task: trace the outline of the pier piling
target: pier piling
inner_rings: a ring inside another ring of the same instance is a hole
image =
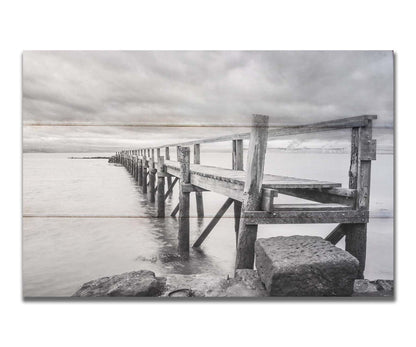
[[[189,221],[190,201],[190,195],[189,191],[185,191],[184,185],[190,183],[190,151],[189,147],[184,147],[178,146],[178,159],[180,166],[180,175],[179,198],[179,221],[178,244],[178,250],[181,255],[185,258],[189,256],[189,237],[190,225]]]

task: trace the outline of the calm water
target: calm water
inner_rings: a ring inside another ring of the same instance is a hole
[[[25,296],[70,296],[85,282],[95,278],[140,269],[149,269],[160,275],[168,273],[179,273],[186,274],[207,272],[221,274],[232,274],[235,256],[235,237],[231,209],[212,232],[199,250],[191,249],[190,261],[178,261],[171,255],[175,253],[177,230],[177,220],[170,217],[163,219],[152,218],[155,214],[155,206],[148,203],[127,171],[121,166],[110,164],[105,160],[85,159],[81,160],[67,159],[71,156],[87,156],[95,154],[24,154],[23,201],[23,290]],[[378,155],[377,161],[373,162],[371,208],[371,220],[368,226],[368,245],[366,277],[371,279],[380,278],[393,279],[393,221],[392,217],[393,205],[393,155]],[[349,156],[345,154],[282,153],[269,150],[266,160],[266,172],[285,175],[334,181],[347,185],[348,177]],[[334,224],[316,225],[279,225],[259,226],[258,238],[281,235],[302,234],[324,236],[334,228]],[[204,192],[205,219],[191,218],[191,242],[195,240],[225,200],[224,196]],[[202,153],[202,163],[209,165],[231,166],[231,153]],[[167,213],[173,208],[177,201],[177,190],[167,201]],[[191,213],[196,216],[195,201],[191,197]],[[279,196],[279,201],[293,201],[294,198]],[[124,216],[135,216],[139,218],[121,218]]]

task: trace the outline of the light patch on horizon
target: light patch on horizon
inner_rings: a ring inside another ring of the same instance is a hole
[[[247,131],[241,127],[250,125],[250,114],[257,113],[270,115],[270,124],[276,126],[314,122],[364,114],[378,114],[375,126],[386,129],[380,139],[385,145],[392,145],[393,107],[393,56],[391,51],[380,51],[262,52],[176,52],[70,51],[66,52],[31,51],[23,53],[23,151],[106,151],[162,144]],[[337,146],[337,137],[306,139],[304,144]],[[100,124],[109,126],[94,127],[67,126],[63,127],[35,126],[51,124],[64,125]],[[114,124],[158,125],[158,128],[110,126]],[[162,127],[165,125],[196,125],[192,128]],[[285,142],[288,146],[299,145],[293,139]],[[198,125],[216,125],[216,128],[203,128]]]

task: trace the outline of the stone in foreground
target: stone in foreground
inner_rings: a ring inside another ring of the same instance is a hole
[[[256,265],[260,278],[271,296],[351,296],[354,288],[354,281],[358,275],[359,261],[350,254],[319,237],[303,236],[291,236],[289,237],[276,237],[257,240],[255,245],[256,257]]]
[[[165,279],[155,277],[154,271],[140,270],[121,274],[109,277],[104,277],[86,283],[72,296],[79,297],[148,297],[159,296],[163,291],[165,284]]]

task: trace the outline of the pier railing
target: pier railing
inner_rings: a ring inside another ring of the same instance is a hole
[[[360,261],[361,276],[365,267],[366,240],[369,205],[371,170],[371,161],[376,159],[376,142],[372,137],[372,122],[378,117],[371,115],[367,115],[311,124],[269,128],[267,116],[254,115],[250,132],[202,139],[136,149],[126,150],[116,153],[115,160],[125,166],[133,175],[151,203],[157,201],[157,217],[165,217],[165,199],[172,194],[173,187],[179,182],[179,202],[171,213],[171,217],[179,213],[178,245],[180,253],[186,258],[189,253],[189,197],[191,192],[195,193],[198,218],[204,217],[203,192],[212,191],[225,195],[228,199],[192,246],[199,247],[231,205],[234,206],[235,229],[237,244],[236,268],[252,268],[254,260],[254,245],[257,235],[258,224],[317,223],[338,223],[337,227],[325,238],[336,245],[345,235],[346,249]],[[348,188],[342,188],[340,183],[327,182],[272,175],[264,175],[264,166],[268,140],[284,136],[318,132],[332,131],[351,128],[351,150]],[[200,152],[201,144],[232,141],[232,170],[202,165]],[[274,204],[279,193],[313,201],[313,204]],[[244,139],[249,139],[247,166],[245,170],[243,165],[243,143]],[[170,159],[170,148],[176,148],[178,160],[174,161]],[[193,146],[193,164],[190,163],[190,146]],[[167,182],[167,189],[165,192],[165,178]]]

